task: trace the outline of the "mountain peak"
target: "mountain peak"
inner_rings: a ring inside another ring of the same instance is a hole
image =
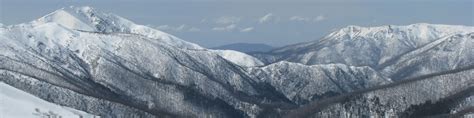
[[[93,27],[88,24],[78,17],[76,16],[79,15],[74,13],[76,12],[71,12],[70,9],[65,8],[61,8],[38,19],[32,22],[35,25],[41,25],[46,23],[53,22],[61,25],[67,28],[71,29],[87,31],[93,31],[94,29]]]
[[[71,29],[78,30],[94,32],[109,32],[107,33],[114,32],[130,32],[126,30],[136,24],[128,20],[119,16],[113,14],[105,13],[98,11],[93,8],[88,6],[78,7],[71,6],[69,7],[64,7],[44,16],[37,20],[33,21],[33,23],[38,25],[51,22],[57,23]]]
[[[71,6],[69,7],[61,8],[36,20],[31,22],[32,25],[35,26],[41,25],[49,23],[55,23],[63,26],[67,28],[72,30],[92,32],[107,33],[125,33],[141,35],[148,38],[160,40],[160,42],[174,46],[186,49],[203,49],[202,47],[196,44],[184,41],[174,36],[158,30],[142,25],[135,24],[131,21],[119,16],[114,14],[101,12],[89,6],[85,6],[79,7]]]

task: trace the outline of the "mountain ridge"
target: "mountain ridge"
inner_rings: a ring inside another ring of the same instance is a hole
[[[287,61],[309,65],[320,64],[340,63],[355,66],[369,66],[379,71],[392,63],[393,61],[397,61],[402,56],[412,52],[421,52],[419,50],[433,42],[438,42],[444,38],[448,38],[452,36],[468,34],[474,32],[474,27],[450,25],[442,25],[421,23],[403,26],[393,26],[393,25],[374,27],[349,26],[329,34],[321,39],[316,41],[302,43],[281,47],[265,53],[251,54],[267,64],[280,61]],[[467,60],[474,55],[466,53],[467,57],[463,57],[463,60]],[[469,51],[469,46],[459,46],[463,49]],[[471,43],[466,41],[461,45],[471,45]],[[459,58],[455,56],[447,58]],[[473,38],[468,36],[465,38]],[[393,75],[385,75],[389,77]]]

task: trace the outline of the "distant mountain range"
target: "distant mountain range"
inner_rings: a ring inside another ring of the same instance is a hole
[[[254,56],[267,63],[272,63],[282,61],[287,61],[311,65],[338,63],[355,66],[368,66],[393,79],[401,79],[426,74],[458,68],[470,65],[474,65],[474,62],[469,60],[474,59],[474,43],[472,40],[474,33],[474,28],[466,26],[439,25],[420,23],[406,26],[392,26],[394,25],[375,27],[368,27],[350,26],[343,28],[328,35],[317,41],[301,43],[275,49],[266,53],[254,54]]]
[[[212,49],[229,50],[233,50],[241,52],[249,53],[262,52],[266,52],[272,50],[274,47],[271,46],[266,44],[254,43],[232,43],[234,44],[229,44],[216,47],[210,48]]]
[[[24,93],[15,91],[21,90],[44,100],[38,107],[51,103],[65,107],[62,113],[67,114],[72,111],[91,116],[96,115],[104,117],[266,117],[439,117],[473,116],[472,110],[474,94],[474,61],[474,27],[468,26],[440,25],[422,23],[403,26],[388,26],[370,27],[348,26],[330,34],[320,40],[292,45],[250,55],[237,51],[204,48],[171,35],[143,25],[139,25],[117,15],[101,12],[90,7],[70,7],[60,9],[31,22],[0,27],[0,87],[9,89],[9,91],[0,91],[2,96],[14,97]],[[13,118],[15,113],[0,103],[0,113]],[[240,49],[263,45],[235,44]],[[47,108],[53,110],[59,108],[53,105]],[[39,101],[34,96],[28,99]]]

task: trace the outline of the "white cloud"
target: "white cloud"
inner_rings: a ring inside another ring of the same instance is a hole
[[[240,32],[249,32],[254,30],[254,27],[246,27],[248,28],[241,29]]]
[[[327,19],[327,17],[323,15],[321,15],[317,16],[314,20],[316,22],[322,21]]]
[[[187,31],[191,32],[195,32],[202,31],[198,28],[194,27],[191,28]]]
[[[218,24],[235,24],[241,21],[241,18],[240,17],[230,16],[223,16],[218,18],[214,21]]]
[[[324,15],[320,15],[314,18],[308,17],[297,16],[293,16],[288,19],[291,21],[306,22],[319,22],[327,19]]]
[[[306,21],[311,21],[311,18],[304,17],[300,16],[293,16],[288,19],[291,21],[303,21],[308,22]]]
[[[274,15],[271,13],[269,13],[263,16],[264,17],[259,18],[259,23],[262,23],[272,21],[270,20],[274,19]]]
[[[181,25],[175,29],[177,30],[175,31],[183,31],[186,27],[187,26],[183,24]]]
[[[219,31],[232,31],[233,30],[238,26],[234,24],[230,24],[230,25],[222,27],[216,27],[212,28],[212,30]]]
[[[184,24],[177,26],[163,25],[156,27],[157,29],[167,31],[172,31],[179,32],[183,31],[184,32],[195,32],[200,31],[200,29],[195,27],[188,26]]]
[[[167,25],[161,25],[155,28],[158,28],[156,29],[163,30],[168,30],[175,29],[171,26]]]
[[[199,22],[203,23],[207,22],[207,19],[203,19]]]

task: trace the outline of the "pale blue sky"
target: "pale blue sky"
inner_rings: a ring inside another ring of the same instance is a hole
[[[0,23],[8,25],[31,21],[57,9],[70,6],[91,6],[101,11],[110,12],[131,20],[138,24],[148,25],[157,28],[186,40],[208,47],[212,47],[225,44],[242,42],[249,43],[263,43],[275,46],[279,46],[301,42],[316,40],[335,29],[349,25],[374,26],[391,24],[396,25],[404,25],[416,23],[426,23],[474,26],[474,5],[473,0],[1,0]]]

